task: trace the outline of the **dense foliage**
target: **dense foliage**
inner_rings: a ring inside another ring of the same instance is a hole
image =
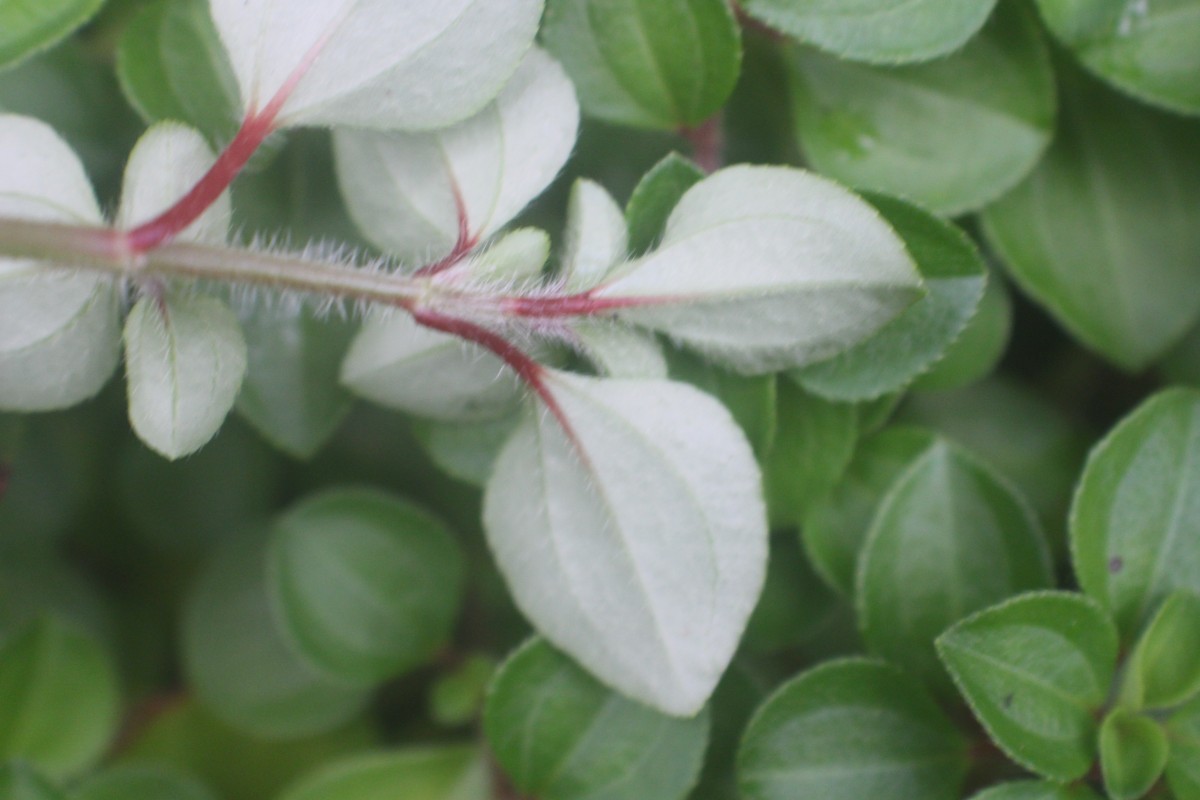
[[[1196,0],[180,0],[0,0],[0,800],[791,800],[1136,800],[1200,800],[1200,388],[1200,290],[1200,3]]]

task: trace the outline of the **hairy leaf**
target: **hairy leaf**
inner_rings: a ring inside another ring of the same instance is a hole
[[[602,186],[586,179],[578,179],[572,188],[567,213],[567,224],[560,276],[567,291],[584,291],[592,288],[603,280],[610,268],[625,258],[629,244],[629,233],[622,210]]]

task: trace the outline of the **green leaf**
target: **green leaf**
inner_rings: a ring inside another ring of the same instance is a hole
[[[1028,179],[984,212],[984,232],[1019,284],[1080,341],[1129,371],[1140,369],[1157,358],[1189,329],[1200,313],[1200,228],[1192,224],[1188,209],[1200,203],[1200,153],[1194,147],[1200,125],[1161,114],[1115,94],[1060,63],[1062,109],[1058,134],[1050,151]]]
[[[959,336],[929,370],[916,378],[909,388],[919,391],[944,391],[970,385],[993,373],[1008,346],[1013,324],[1013,302],[1004,276],[996,270],[989,270],[986,287],[977,311]]]
[[[957,800],[969,762],[966,742],[917,681],[889,664],[859,659],[828,662],[796,677],[772,695],[756,713],[744,735],[738,761],[740,796],[748,800],[794,800],[801,797],[828,800]]]
[[[941,635],[936,642],[940,656],[990,736],[1011,758],[1030,770],[1055,781],[1070,782],[1088,772],[1096,756],[1096,714],[1108,697],[1117,657],[1117,637],[1111,621],[1092,600],[1073,593],[1039,592],[1018,597],[969,617]]]
[[[110,658],[91,636],[52,617],[41,617],[1,641],[0,646],[0,696],[6,700],[0,706],[0,760],[19,759],[27,761],[53,779],[71,777],[93,765],[103,754],[117,730],[120,708],[116,673]]]
[[[1177,389],[1158,393],[1126,418],[1092,451],[1079,484],[1069,520],[1072,554],[1079,585],[1112,613],[1124,640],[1131,640],[1160,602],[1178,588],[1200,593],[1200,540],[1193,533],[1192,522],[1200,510],[1200,391]]]
[[[871,400],[900,389],[936,363],[963,331],[979,307],[987,281],[987,271],[974,244],[961,230],[906,202],[881,195],[867,195],[867,199],[902,237],[924,280],[927,293],[867,339],[831,359],[812,364],[789,374],[808,390],[831,399],[847,401]]]
[[[0,559],[0,642],[43,615],[69,621],[101,642],[111,642],[113,630],[112,610],[105,597],[87,576],[57,553],[39,547],[4,554]],[[7,534],[16,529],[0,528]]]
[[[742,5],[748,15],[788,35],[817,46],[842,58],[877,63],[897,63],[929,60],[957,50],[982,27],[997,0],[920,0],[898,3],[894,0],[862,0],[849,6],[842,0],[743,0]]]
[[[658,800],[682,800],[698,777],[707,742],[709,724],[707,712],[690,719],[672,719],[630,700],[601,685],[541,639],[534,639],[524,645],[502,666],[491,687],[484,716],[484,731],[498,762],[521,792],[546,800],[620,800],[624,798],[654,798]]]
[[[1105,788],[1111,800],[1134,800],[1143,796],[1157,781],[1162,774],[1168,760],[1169,748],[1167,738],[1160,724],[1150,718],[1125,709],[1117,708],[1108,713],[1100,729],[1099,739],[1100,759]]]
[[[642,254],[650,250],[657,244],[665,229],[669,216],[685,193],[705,177],[704,171],[689,159],[676,152],[671,152],[655,165],[641,179],[633,190],[625,209],[625,218],[629,231],[629,250],[635,254]]]
[[[462,556],[455,538],[441,521],[419,508],[385,494],[367,490],[337,490],[309,498],[282,516],[274,525],[268,556],[268,581],[274,607],[287,636],[304,658],[320,671],[347,683],[368,686],[401,674],[423,663],[447,640],[458,611],[463,580]]]
[[[599,379],[548,370],[543,373],[542,396],[553,400],[555,414],[531,409],[499,456],[484,497],[484,521],[489,543],[519,608],[543,635],[605,682],[632,697],[672,715],[691,716],[701,709],[732,657],[762,586],[767,560],[767,529],[758,469],[748,442],[726,409],[706,393],[685,384],[659,380]]]
[[[7,800],[66,800],[65,796],[28,764],[22,761],[15,761],[0,765],[0,798]]]
[[[838,484],[850,462],[858,441],[858,415],[855,406],[829,401],[807,392],[785,380],[778,382],[775,431],[761,459],[764,476],[764,488],[772,527],[797,527],[810,509],[821,502]]]
[[[94,16],[103,4],[105,0],[7,0],[0,9],[0,68],[10,66],[37,52],[45,49],[67,36]]]
[[[801,538],[804,548],[816,571],[829,585],[846,595],[853,595],[859,554],[867,538],[872,519],[889,488],[906,469],[935,443],[935,434],[922,429],[898,427],[884,430],[861,441],[842,477],[831,493],[810,507],[800,524]]]
[[[246,370],[246,347],[237,318],[221,300],[183,290],[170,292],[163,298],[141,297],[126,320],[125,339],[130,421],[143,442],[172,461],[197,451],[217,433],[234,404]]]
[[[1127,665],[1121,695],[1122,699],[1132,703],[1135,709],[1147,708],[1158,709],[1181,705],[1200,692],[1200,662],[1195,651],[1195,645],[1200,642],[1200,597],[1191,592],[1177,591],[1168,596],[1141,635]]]
[[[762,374],[826,359],[868,337],[920,296],[920,277],[900,238],[870,205],[838,185],[804,171],[788,168],[740,165],[720,170],[689,189],[671,214],[663,240],[657,250],[616,270],[616,277],[592,292],[596,299],[617,304],[622,319],[663,332],[724,366],[749,374]]]
[[[741,647],[744,652],[756,654],[770,654],[801,646],[824,628],[830,621],[837,599],[814,572],[801,551],[797,538],[789,531],[772,537],[766,580],[757,605],[750,619]]]
[[[143,118],[150,122],[173,120],[184,122],[201,131],[212,147],[219,147],[232,140],[242,121],[242,112],[237,82],[210,15],[207,0],[157,0],[144,6],[126,27],[117,51],[117,74],[126,97]]]
[[[491,797],[486,759],[475,747],[449,746],[439,748],[409,749],[359,756],[329,763],[296,782],[279,796],[279,800],[394,800],[399,797],[423,800],[486,800]]]
[[[438,679],[431,688],[429,698],[430,717],[440,725],[454,727],[468,724],[481,715],[488,687],[499,665],[490,656],[472,655],[452,670]]]
[[[962,617],[1022,591],[1049,587],[1052,583],[1048,552],[1036,519],[1017,493],[990,470],[947,441],[939,440],[926,449],[893,484],[879,507],[859,559],[856,589],[856,606],[863,637],[873,651],[901,665],[942,690],[949,683],[934,651],[933,638]]]
[[[1078,785],[1069,787],[1046,781],[1026,780],[995,785],[972,796],[969,800],[1103,800],[1087,786]]]
[[[1170,717],[1167,721],[1167,734],[1170,741],[1170,752],[1166,770],[1167,782],[1175,796],[1176,800],[1197,800],[1200,796],[1200,698],[1197,698]]]
[[[941,215],[951,216],[978,209],[1013,187],[1034,168],[1053,135],[1055,111],[1054,74],[1035,14],[1023,4],[1002,3],[982,32],[954,54],[928,63],[896,68],[851,63],[810,49],[796,48],[791,52],[791,92],[799,144],[815,169],[848,185],[904,197]]]
[[[611,123],[671,130],[700,123],[721,108],[737,81],[741,57],[740,31],[728,0],[620,0],[599,4],[586,0],[549,0],[542,30],[542,43],[563,63],[579,91],[584,113]]]
[[[517,411],[509,415],[481,422],[446,422],[424,419],[413,419],[411,426],[414,435],[436,465],[452,477],[478,487],[485,486],[491,474],[494,462],[520,420],[522,414]]]
[[[1200,4],[1193,0],[1178,0],[1169,3],[1115,2],[1088,3],[1075,0],[1038,0],[1039,8],[1048,27],[1075,55],[1085,66],[1116,86],[1142,100],[1184,113],[1200,114],[1200,89],[1194,77],[1200,72],[1200,49],[1195,46],[1200,37]]]
[[[351,409],[353,399],[338,381],[341,365],[357,326],[336,318],[321,318],[305,307],[296,312],[254,303],[252,313],[241,313],[240,318],[247,346],[247,371],[235,407],[243,418],[276,447],[297,458],[310,459],[334,433]]]
[[[670,371],[666,353],[654,334],[621,325],[613,325],[610,320],[584,319],[571,322],[572,344],[590,361],[601,376],[619,378],[666,378]],[[719,369],[706,365],[715,377],[707,379],[714,385],[705,385],[705,377],[693,382],[717,396],[729,405],[748,435],[758,441],[759,430],[770,428],[773,418],[769,405],[757,402],[762,392],[771,393],[774,387],[773,377],[751,378],[722,374]]]
[[[670,355],[670,374],[672,378],[692,385],[715,397],[730,411],[757,454],[765,453],[772,448],[778,430],[777,382],[774,376],[749,377],[733,373],[685,351],[671,350]]]
[[[68,800],[217,800],[216,795],[207,787],[190,776],[158,765],[135,763],[116,766],[90,776],[72,790]]]
[[[182,658],[189,684],[205,707],[229,725],[262,739],[290,739],[330,730],[355,716],[367,701],[367,692],[318,672],[292,650],[274,615],[267,578],[267,536],[263,530],[244,531],[221,547],[192,586],[184,611],[182,626]]]

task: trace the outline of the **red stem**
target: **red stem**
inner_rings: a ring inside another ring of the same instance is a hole
[[[414,274],[418,276],[429,276],[438,274],[456,265],[478,245],[479,237],[472,234],[465,202],[457,181],[451,176],[451,184],[458,220],[458,231],[457,240],[451,252],[441,260],[418,269]]]
[[[705,172],[710,174],[723,167],[725,140],[721,111],[696,126],[682,128],[679,132],[692,146],[694,162]]]
[[[597,298],[588,293],[570,295],[545,297],[513,297],[503,300],[502,309],[505,313],[527,318],[553,318],[595,315],[624,308],[651,305],[660,302],[671,302],[672,298],[651,299],[619,298]]]

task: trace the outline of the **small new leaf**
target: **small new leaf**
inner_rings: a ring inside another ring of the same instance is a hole
[[[1143,796],[1161,776],[1168,760],[1169,744],[1162,726],[1153,719],[1125,709],[1117,708],[1109,712],[1100,728],[1099,739],[1100,761],[1105,788],[1111,800],[1135,800]]]
[[[1136,708],[1162,709],[1181,705],[1200,692],[1200,660],[1197,656],[1197,648],[1200,644],[1200,598],[1194,592],[1178,591],[1169,595],[1141,635],[1126,668],[1122,697]]]
[[[629,244],[629,234],[624,216],[620,208],[605,189],[593,181],[579,178],[572,189],[568,205],[564,252],[560,272],[564,287],[569,291],[584,291],[592,288],[603,280],[611,267],[626,257]]]

